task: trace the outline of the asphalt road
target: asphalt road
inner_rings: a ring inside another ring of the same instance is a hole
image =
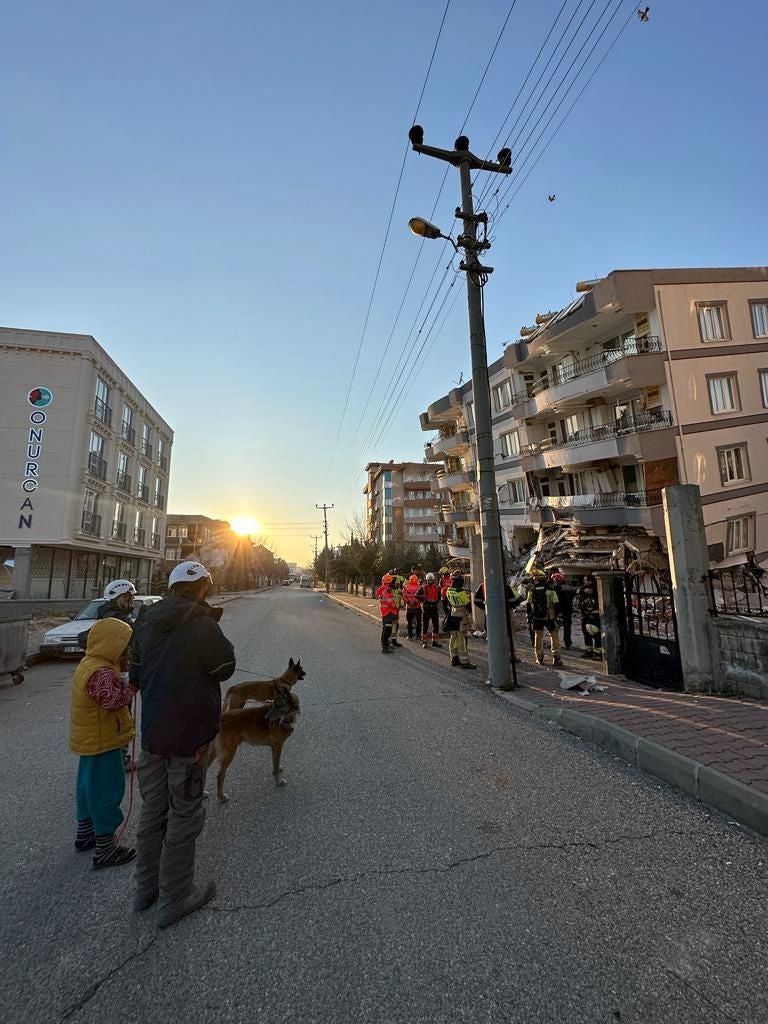
[[[301,657],[308,674],[297,690],[303,704],[299,727],[284,749],[288,787],[274,787],[266,748],[242,748],[227,778],[231,801],[222,807],[212,798],[198,856],[199,874],[216,876],[219,890],[214,905],[161,934],[149,916],[131,914],[131,868],[93,874],[87,857],[73,852],[75,758],[67,751],[68,693],[72,665],[48,664],[31,670],[20,688],[0,684],[0,827],[0,1016],[10,1024],[252,1021],[271,1022],[506,1022],[560,1024],[765,1024],[768,1020],[768,844],[625,765],[494,697],[469,674],[449,669],[446,653],[411,649],[382,658],[375,625],[311,592],[285,588],[227,604],[222,626],[235,643],[242,668],[235,680],[281,672],[290,656]]]

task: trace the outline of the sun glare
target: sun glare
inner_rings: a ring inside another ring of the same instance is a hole
[[[260,530],[259,524],[254,518],[246,516],[240,516],[233,519],[231,526],[234,532],[241,536],[252,536],[258,534]]]

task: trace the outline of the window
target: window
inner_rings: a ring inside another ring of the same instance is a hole
[[[755,338],[768,337],[768,300],[757,300],[750,302],[753,333]]]
[[[122,437],[131,443],[135,441],[135,431],[133,427],[134,410],[129,406],[124,404],[121,431]]]
[[[121,502],[115,502],[115,509],[114,518],[116,522],[123,522],[125,517],[125,505]]]
[[[97,379],[94,406],[94,412],[97,418],[109,426],[111,422],[112,411],[109,405],[111,390],[107,383],[99,377]]]
[[[89,452],[100,457],[103,456],[105,440],[102,436],[92,430],[90,437]]]
[[[753,515],[748,515],[733,519],[727,520],[726,554],[731,555],[740,552],[752,550],[753,546]]]
[[[525,502],[525,487],[523,479],[509,480],[504,486],[505,496],[507,504],[521,504]]]
[[[177,527],[172,525],[167,525],[167,533],[166,535],[168,539],[173,539],[177,538]]]
[[[164,561],[178,561],[177,549],[172,547],[166,547],[164,554]]]
[[[178,531],[178,535],[179,539],[188,539],[188,526],[179,526]]]
[[[146,481],[147,472],[146,467],[140,464],[138,467],[137,488],[137,497],[142,500],[148,501],[148,487]]]
[[[729,340],[730,334],[727,310],[727,304],[724,300],[708,303],[696,303],[697,309],[700,337],[703,342]]]
[[[97,497],[97,492],[86,488],[84,498],[84,512],[93,513],[96,511]]]
[[[710,404],[712,413],[716,414],[738,410],[740,406],[737,378],[737,374],[733,372],[720,376],[707,376]]]
[[[565,440],[574,440],[578,438],[579,432],[579,420],[577,414],[573,414],[562,420],[563,438]]]
[[[512,389],[511,380],[507,379],[502,384],[495,386],[493,390],[495,409],[498,412],[510,405],[512,401]]]
[[[505,457],[514,457],[520,454],[519,434],[517,430],[501,434],[501,439],[502,451]]]
[[[768,370],[759,370],[760,378],[760,395],[763,400],[763,408],[768,409]]]
[[[474,415],[473,402],[468,402],[466,405],[466,419],[467,423],[470,428],[474,428],[475,424]]]
[[[391,471],[385,471],[383,475],[384,477],[385,482],[390,482],[392,478],[392,474]]]
[[[571,482],[571,491],[572,495],[584,495],[589,493],[589,478],[587,472],[583,471],[572,474],[570,478]]]
[[[167,440],[161,436],[158,438],[157,453],[157,465],[163,470],[167,469]]]
[[[722,484],[726,484],[739,481],[745,481],[750,479],[747,455],[747,444],[717,448],[721,480]]]
[[[118,454],[117,471],[119,476],[127,474],[129,461],[126,453],[120,450]]]
[[[141,444],[141,450],[142,454],[150,458],[152,454],[151,437],[151,428],[145,421],[142,425]]]

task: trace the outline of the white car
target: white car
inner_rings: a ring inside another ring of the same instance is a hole
[[[45,632],[39,647],[40,654],[57,656],[78,657],[84,655],[84,648],[80,642],[80,637],[87,633],[98,620],[97,609],[105,603],[105,599],[95,599],[87,603],[70,621]],[[131,618],[135,620],[142,606],[148,606],[161,600],[161,596],[151,595],[136,595]]]

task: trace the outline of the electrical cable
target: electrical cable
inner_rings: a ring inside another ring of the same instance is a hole
[[[403,176],[410,145],[405,147],[387,223],[362,330],[355,357],[343,408],[326,475],[326,480],[332,466],[341,432],[348,407],[352,389],[378,285],[381,269]],[[412,124],[414,124],[418,115],[432,68],[438,45],[443,31],[451,0],[446,0],[445,6],[413,117]]]

